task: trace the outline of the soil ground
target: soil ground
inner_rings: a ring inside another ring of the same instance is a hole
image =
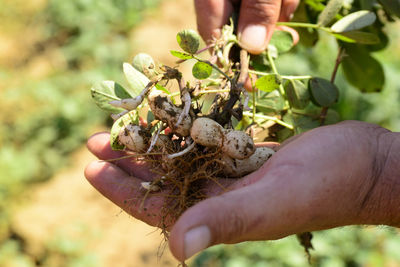
[[[83,147],[73,155],[73,165],[68,169],[63,171],[47,182],[32,188],[27,198],[26,204],[13,218],[14,231],[26,241],[26,249],[30,254],[37,255],[41,253],[45,247],[49,247],[55,239],[62,239],[71,240],[84,247],[85,253],[89,253],[97,258],[99,266],[118,266],[122,267],[151,266],[177,266],[178,262],[174,260],[167,247],[161,259],[156,255],[162,239],[159,231],[129,216],[109,201],[100,195],[83,177],[83,171],[86,164],[96,159]],[[157,60],[164,63],[173,65],[173,58],[169,54],[169,50],[178,48],[175,37],[176,33],[183,28],[195,28],[195,20],[192,1],[183,0],[164,0],[160,9],[150,14],[132,33],[130,39],[133,47],[132,56],[138,52],[145,52],[151,55]]]

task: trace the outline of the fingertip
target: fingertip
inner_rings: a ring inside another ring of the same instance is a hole
[[[104,150],[105,146],[109,146],[109,140],[110,134],[107,132],[98,132],[89,137],[86,145],[89,151],[97,156],[98,152],[99,151]]]
[[[267,27],[263,25],[259,25],[253,24],[255,25],[246,25],[243,30],[239,32],[238,37],[239,45],[250,53],[253,54],[259,54],[263,52],[266,48],[270,39],[268,35]]]

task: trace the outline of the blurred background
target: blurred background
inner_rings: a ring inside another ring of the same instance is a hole
[[[146,52],[159,62],[172,65],[174,61],[168,50],[178,49],[174,36],[182,28],[196,28],[192,2],[185,0],[67,0],[0,0],[0,262],[0,266],[86,266],[178,266],[164,245],[160,232],[127,215],[97,193],[83,178],[84,165],[94,159],[85,148],[85,141],[94,132],[104,130],[111,124],[107,115],[98,108],[90,98],[90,84],[104,80],[114,80],[123,83],[122,62],[129,62],[137,52]],[[400,235],[398,229],[382,227],[348,227],[315,233],[313,259],[316,266],[400,266]],[[386,78],[383,92],[364,95],[345,82],[340,70],[336,81],[341,91],[340,101],[335,107],[343,119],[357,119],[379,124],[395,131],[400,131],[400,25],[398,21],[385,28],[390,39],[387,48],[373,54],[384,66]],[[279,241],[242,243],[238,245],[216,246],[200,254],[190,262],[192,266],[306,266],[307,258],[294,236]],[[295,51],[280,58],[277,63],[281,74],[313,74],[328,78],[338,49],[331,37],[323,36],[314,49],[298,46]]]

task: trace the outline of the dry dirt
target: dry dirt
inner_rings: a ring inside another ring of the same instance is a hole
[[[40,254],[46,246],[51,246],[52,242],[61,238],[72,240],[85,248],[85,253],[93,254],[98,260],[100,266],[118,266],[122,267],[151,266],[177,266],[178,262],[174,260],[167,248],[161,258],[156,257],[162,238],[159,231],[129,216],[93,189],[83,176],[84,166],[95,158],[83,147],[74,154],[72,166],[67,170],[61,172],[48,182],[33,188],[27,197],[26,205],[17,213],[13,219],[15,231],[27,241],[26,246],[28,252],[34,255]],[[173,58],[167,52],[171,49],[177,49],[175,35],[181,28],[195,28],[195,20],[192,2],[185,0],[169,0],[163,2],[161,9],[149,15],[132,33],[130,39],[134,48],[132,55],[138,52],[145,52],[153,55],[155,59],[167,64],[173,65]]]

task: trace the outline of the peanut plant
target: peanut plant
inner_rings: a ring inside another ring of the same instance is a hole
[[[306,74],[299,76],[280,74],[276,65],[276,58],[293,49],[293,40],[288,32],[276,30],[266,51],[258,55],[251,55],[239,47],[233,20],[223,27],[221,37],[213,40],[205,47],[200,49],[200,37],[194,30],[182,30],[177,35],[177,42],[183,51],[170,51],[171,55],[178,59],[176,66],[168,66],[157,63],[147,54],[138,54],[131,63],[123,63],[123,70],[129,86],[125,88],[113,81],[104,81],[94,86],[91,91],[94,100],[101,108],[110,112],[114,122],[111,131],[111,145],[114,150],[125,150],[128,157],[151,163],[154,172],[160,175],[153,182],[143,182],[142,208],[149,195],[167,191],[160,227],[164,230],[189,207],[207,197],[205,183],[215,183],[225,190],[218,182],[219,178],[239,178],[256,170],[266,162],[275,152],[269,148],[256,146],[255,141],[283,141],[292,136],[323,125],[335,123],[340,120],[338,113],[331,108],[339,99],[339,90],[334,82],[340,64],[349,82],[364,92],[376,92],[381,90],[384,84],[383,66],[370,55],[370,51],[384,48],[387,39],[381,27],[395,15],[399,16],[399,6],[390,1],[381,1],[381,5],[372,1],[355,2],[351,4],[342,0],[331,0],[325,5],[322,1],[310,0],[301,4],[292,22],[281,22],[277,24],[298,28],[303,45],[311,46],[317,42],[320,31],[330,35],[338,41],[337,59],[333,64],[330,80]],[[195,80],[188,83],[179,70],[179,64],[187,61],[193,62],[192,73]],[[310,232],[298,235],[307,253],[312,246]],[[166,85],[174,81],[178,86],[178,92],[170,92]],[[209,55],[205,55],[207,51],[212,51]],[[394,5],[389,12],[389,5]]]

